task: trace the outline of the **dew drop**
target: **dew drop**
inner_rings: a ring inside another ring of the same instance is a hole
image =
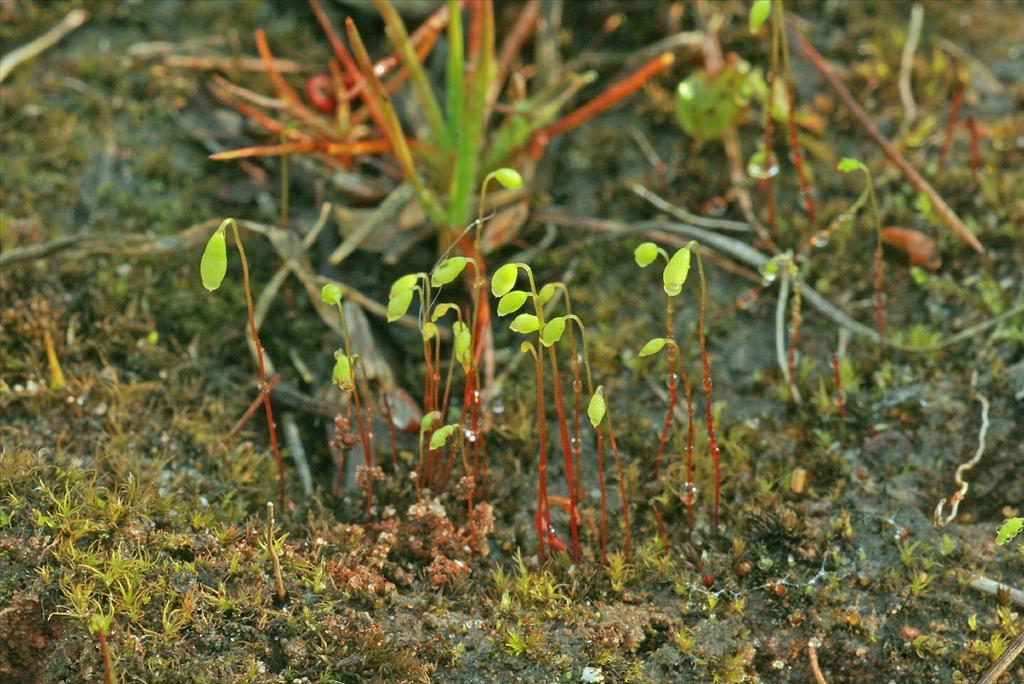
[[[572,387],[574,392],[578,394],[582,392],[583,385],[581,380],[577,379],[573,381]]]
[[[678,374],[673,372],[668,375],[666,383],[670,390],[674,390],[678,386],[678,382],[679,378]]]
[[[574,455],[578,455],[580,453],[582,444],[581,440],[577,437],[572,437],[570,440],[570,444]]]
[[[685,506],[693,506],[696,501],[700,490],[691,482],[687,482],[683,484],[680,493],[680,497]]]
[[[774,282],[777,278],[777,272],[764,273],[762,279],[763,284],[768,285]]]

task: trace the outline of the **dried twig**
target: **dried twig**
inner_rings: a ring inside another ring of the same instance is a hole
[[[858,103],[829,64],[806,39],[790,27],[789,32],[790,38],[803,55],[807,59],[844,103],[858,122],[879,146],[883,152],[899,169],[916,190],[927,195],[935,212],[949,228],[978,253],[984,253],[985,249],[938,193],[899,152],[889,141],[870,117]]]
[[[993,596],[999,594],[1000,592],[1004,593],[1009,601],[1019,606],[1024,607],[1024,591],[996,581],[986,577],[981,577],[972,581],[969,585],[970,588]]]
[[[787,359],[785,328],[786,310],[790,285],[789,263],[781,266],[781,279],[775,318],[775,342],[777,363],[788,387],[791,399],[798,404],[802,401],[801,396],[797,387]]]
[[[950,500],[951,507],[948,515],[943,518],[943,512],[947,499],[943,498],[936,506],[934,514],[934,524],[939,528],[946,526],[956,518],[960,502],[964,499],[970,484],[963,478],[963,474],[975,466],[979,462],[985,451],[985,440],[989,426],[989,400],[983,395],[974,391],[974,398],[982,405],[981,418],[982,423],[978,435],[978,446],[974,455],[971,459],[959,465],[955,472],[954,477],[959,489],[953,494]],[[971,386],[974,390],[977,380],[977,371],[972,374]]]
[[[67,14],[61,21],[45,33],[37,38],[5,55],[0,60],[0,82],[4,81],[13,69],[22,63],[30,60],[52,47],[67,35],[79,27],[88,19],[89,15],[87,11],[82,9],[75,9]]]
[[[999,679],[1009,668],[1016,659],[1024,650],[1024,633],[1020,633],[1016,638],[1002,655],[982,676],[976,684],[995,684]]]

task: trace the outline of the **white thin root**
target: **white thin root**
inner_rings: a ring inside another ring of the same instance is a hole
[[[902,125],[904,130],[909,128],[917,116],[917,108],[913,95],[910,81],[914,55],[919,42],[923,20],[924,11],[921,3],[915,3],[912,8],[907,38],[902,51],[898,85],[900,97],[905,111],[905,117]]]
[[[89,15],[85,9],[75,9],[68,13],[63,19],[44,34],[24,45],[11,51],[0,60],[0,82],[4,81],[17,66],[34,58],[56,44],[67,35],[79,27],[88,19]]]
[[[951,505],[949,514],[943,518],[943,511],[948,499],[943,498],[936,507],[934,514],[934,524],[940,529],[946,526],[956,518],[959,505],[965,497],[969,487],[969,483],[963,479],[963,474],[975,466],[979,462],[985,451],[985,440],[989,425],[989,400],[979,393],[975,393],[974,398],[982,405],[981,418],[982,423],[978,435],[978,446],[973,458],[959,465],[956,470],[954,476],[958,489],[949,500]]]

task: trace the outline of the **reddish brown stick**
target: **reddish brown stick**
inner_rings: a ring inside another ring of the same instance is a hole
[[[543,368],[541,357],[535,353],[536,379],[536,406],[539,449],[538,476],[538,495],[537,514],[535,520],[538,535],[539,555],[540,561],[544,562],[546,553],[545,542],[547,531],[545,527],[550,528],[550,516],[548,508],[548,503],[546,483],[547,477],[547,456],[546,421],[543,390],[544,386]]]
[[[651,507],[656,519],[662,546],[663,555],[667,557],[669,554],[669,546],[667,530],[664,520],[656,503],[652,501],[651,503]]]
[[[980,180],[980,167],[981,165],[979,147],[979,136],[976,123],[973,117],[966,117],[966,123],[970,136],[970,144],[973,178],[977,184]]]
[[[701,297],[699,319],[699,337],[703,369],[703,381],[706,405],[705,418],[709,444],[709,451],[713,461],[714,469],[714,495],[712,511],[712,519],[713,529],[717,532],[719,520],[720,498],[720,451],[717,441],[712,406],[712,386],[709,356],[707,351],[705,331],[706,305],[706,285],[700,248],[698,245],[696,249],[701,292]]]
[[[610,408],[606,408],[606,415],[609,441],[611,445],[617,472],[621,506],[622,504],[625,531],[624,552],[627,559],[631,556],[631,542],[630,529],[629,506],[625,490],[624,475],[620,455],[614,433]],[[606,406],[610,405],[610,399],[606,391]]]
[[[835,73],[831,67],[809,42],[793,30],[790,34],[791,39],[803,55],[815,68],[840,98],[872,139],[879,145],[883,152],[899,169],[916,190],[927,195],[934,210],[947,226],[951,230],[978,253],[984,253],[985,249],[957,215],[934,189],[900,154],[886,138]]]
[[[574,483],[573,460],[572,453],[569,441],[567,420],[555,350],[553,345],[548,348],[552,369],[552,382],[561,443],[563,453],[570,500],[570,527],[573,559],[576,563],[580,562],[580,552],[578,532],[577,506]]]
[[[257,409],[261,406],[263,399],[263,392],[267,393],[271,392],[280,379],[280,374],[275,374],[267,384],[265,388],[261,387],[260,392],[240,418],[231,429],[222,441],[226,445],[230,443],[238,433],[251,418]]]
[[[788,95],[788,109],[787,120],[789,132],[789,145],[797,173],[806,212],[812,225],[816,224],[816,212],[811,189],[804,166],[802,149],[798,141],[797,130],[794,113],[795,107],[795,93],[791,74],[787,74],[786,84]]]

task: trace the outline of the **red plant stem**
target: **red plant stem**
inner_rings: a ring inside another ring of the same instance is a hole
[[[858,103],[830,66],[808,41],[794,31],[791,35],[793,41],[802,53],[844,103],[858,122],[882,150],[886,157],[893,162],[916,190],[925,193],[928,197],[933,209],[946,225],[952,231],[978,253],[983,254],[985,250],[981,243],[967,228],[962,221],[935,190],[902,156],[885,137],[879,128]]]
[[[372,474],[370,470],[372,467],[372,453],[369,444],[367,430],[364,426],[358,383],[355,379],[353,372],[352,394],[357,427],[364,452],[364,465],[366,469],[364,476],[366,479],[366,517],[369,522],[371,515],[373,484]]]
[[[225,437],[221,442],[226,445],[229,444],[261,405],[263,399],[262,394],[271,392],[280,379],[280,374],[275,374],[270,380],[265,388],[260,390],[260,394],[254,398],[251,404]]]
[[[573,378],[574,406],[573,427],[573,436],[571,442],[574,464],[575,480],[573,484],[577,503],[581,500],[581,472],[580,461],[582,442],[580,437],[582,384],[580,372],[579,355],[575,340],[575,333],[570,331],[570,336],[572,355],[572,361],[571,365]]]
[[[794,114],[795,106],[795,91],[792,79],[792,74],[788,72],[786,82],[788,97],[788,105],[787,120],[789,132],[789,145],[797,173],[806,212],[812,226],[816,223],[816,210],[810,185],[805,170],[802,149],[797,138],[797,128]]]
[[[598,474],[600,494],[600,507],[601,513],[600,536],[601,551],[600,553],[601,563],[606,565],[607,559],[607,510],[604,465],[604,448],[603,433],[601,429],[597,429],[597,456]]]
[[[620,454],[617,446],[617,442],[614,435],[608,390],[606,388],[606,416],[609,441],[611,445],[616,466],[620,497],[623,512],[625,531],[624,550],[627,560],[631,554],[630,520],[629,515],[629,507],[625,489],[624,477]]]
[[[840,418],[846,419],[845,403],[839,360],[836,352],[832,352],[832,365],[834,373],[835,393],[835,402]]]
[[[791,382],[790,391],[792,400],[797,401],[794,391],[796,380],[796,358],[800,335],[800,328],[802,320],[801,309],[801,302],[802,298],[800,280],[794,277],[793,282],[793,297],[791,303],[791,327],[789,345],[787,352],[787,364],[788,376]]]
[[[683,381],[687,405],[688,423],[687,448],[686,451],[686,482],[692,484],[693,458],[695,427],[692,397],[692,388],[690,379],[681,361],[679,367],[680,374]],[[692,507],[692,499],[687,505]]]
[[[701,253],[699,245],[695,245],[701,289],[701,296],[699,320],[699,329],[700,347],[703,369],[703,382],[706,400],[705,417],[709,443],[709,449],[714,465],[714,495],[712,513],[713,530],[717,531],[719,522],[720,494],[720,450],[717,443],[712,406],[712,386],[709,356],[707,351],[705,329],[706,307],[706,284]]]
[[[663,517],[655,502],[651,501],[651,507],[655,516],[662,545],[663,555],[667,557],[669,554],[669,544],[667,530]]]
[[[939,165],[939,169],[943,170],[952,143],[955,124],[958,118],[965,86],[963,81],[958,80],[954,89],[951,99],[950,110],[944,130],[943,141],[940,154]]]
[[[112,660],[105,633],[101,630],[97,630],[97,634],[104,670],[104,684],[116,684]]]
[[[255,322],[254,307],[251,290],[249,268],[246,255],[236,223],[231,222],[236,245],[239,252],[243,268],[243,283],[247,306],[249,326],[256,352],[260,382],[260,387],[273,454],[276,462],[279,478],[279,496],[282,510],[286,510],[286,504],[284,470],[283,460],[279,448],[276,433],[276,426],[273,416],[269,392],[264,390],[268,384],[266,374],[263,349]]]
[[[550,516],[548,508],[547,489],[547,444],[545,406],[543,389],[544,385],[543,365],[539,354],[534,352],[536,372],[536,407],[539,449],[538,474],[538,496],[537,513],[535,519],[536,530],[538,535],[538,545],[540,562],[544,562],[546,556],[545,539],[547,532],[546,527],[550,528]]]
[[[396,432],[392,413],[391,411],[386,389],[381,388],[381,397],[385,418],[387,422],[391,460],[392,468],[396,473],[398,469],[396,439]]]
[[[669,395],[667,408],[654,465],[655,480],[659,475],[661,463],[671,431],[675,408],[677,401],[678,374],[676,369],[677,365],[675,346],[671,345],[668,350],[669,364],[669,372],[667,378],[667,383]]]
[[[548,348],[552,371],[553,389],[560,436],[565,465],[570,501],[570,525],[572,549],[572,556],[575,563],[580,563],[580,552],[578,532],[577,505],[575,493],[573,464],[572,453],[569,440],[566,414],[554,344]]]
[[[592,100],[548,126],[535,133],[533,137],[546,140],[575,129],[643,87],[649,80],[672,64],[675,58],[671,52],[664,52],[651,60],[624,79],[614,84]]]
[[[346,445],[343,440],[339,440],[339,448],[336,483],[336,488],[340,489],[344,478],[346,459],[351,450],[350,446]],[[346,410],[347,414],[343,423],[347,431],[351,425],[352,411],[352,404],[348,401]],[[340,430],[342,426],[340,411],[335,420],[336,430]]]
[[[970,144],[973,178],[977,184],[980,180],[980,168],[981,164],[979,148],[979,136],[976,122],[973,117],[968,116],[965,121],[970,135]]]

